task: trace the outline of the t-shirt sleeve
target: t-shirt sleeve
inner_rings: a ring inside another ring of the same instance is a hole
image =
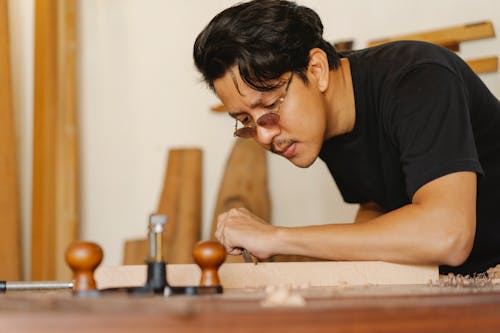
[[[472,171],[482,174],[482,170],[476,149],[469,111],[468,97],[462,81],[452,72],[447,68],[434,64],[425,64],[414,68],[401,78],[388,95],[388,106],[384,121],[390,136],[399,150],[402,169],[405,177],[407,195],[411,198],[420,187],[433,180],[450,173],[462,171]]]

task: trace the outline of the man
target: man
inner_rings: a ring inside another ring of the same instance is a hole
[[[340,54],[322,37],[323,27],[319,16],[310,9],[285,0],[258,0],[237,5],[218,14],[199,35],[194,46],[194,57],[197,68],[236,121],[235,136],[255,139],[264,148],[282,156],[299,167],[308,167],[319,157],[326,163],[346,202],[361,204],[355,223],[318,225],[292,228],[271,226],[245,209],[234,209],[219,215],[216,236],[231,254],[238,255],[244,249],[261,259],[278,254],[304,255],[330,260],[377,260],[413,264],[438,264],[442,273],[478,273],[500,263],[500,220],[496,213],[496,201],[500,199],[500,103],[466,64],[454,54],[438,46],[420,42],[397,42],[363,50]]]

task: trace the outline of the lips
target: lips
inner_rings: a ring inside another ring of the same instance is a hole
[[[287,148],[280,152],[278,153],[288,159],[294,156],[296,152],[296,143],[290,144]]]

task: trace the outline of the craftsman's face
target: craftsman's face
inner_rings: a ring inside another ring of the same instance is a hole
[[[323,98],[312,76],[307,87],[297,74],[291,77],[291,73],[285,73],[280,80],[284,83],[274,90],[266,92],[257,91],[243,82],[237,69],[233,67],[226,75],[214,82],[215,91],[230,115],[244,124],[256,124],[258,118],[271,111],[274,103],[279,103],[279,122],[270,126],[262,126],[256,125],[254,139],[264,148],[276,154],[283,156],[299,167],[308,167],[314,162],[318,155],[324,139],[326,127],[325,108]],[[291,79],[289,86],[285,84]]]

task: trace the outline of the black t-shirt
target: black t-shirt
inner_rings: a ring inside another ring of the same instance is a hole
[[[453,272],[464,274],[484,271],[500,262],[500,219],[495,208],[500,202],[500,103],[491,93],[475,73],[455,54],[436,45],[420,42],[402,41],[344,54],[349,59],[355,96],[356,122],[352,132],[325,141],[319,156],[327,165],[345,201],[351,203],[362,203],[372,201],[391,211],[409,203],[415,192],[423,185],[439,177],[458,171],[473,171],[478,173],[476,234],[473,249],[467,261],[459,267],[440,266],[441,273]]]

